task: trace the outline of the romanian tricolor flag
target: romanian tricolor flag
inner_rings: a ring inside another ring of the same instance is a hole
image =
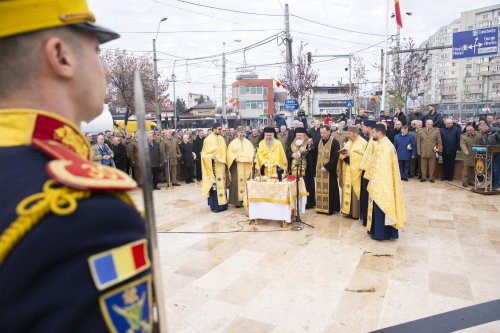
[[[285,89],[286,89],[286,85],[280,81],[279,81],[275,79],[273,79],[274,83],[276,86],[276,87],[280,88],[281,87]]]
[[[96,286],[98,290],[102,290],[111,286],[119,283],[128,279],[149,268],[151,264],[147,252],[147,243],[146,239],[143,239],[94,255],[88,258],[90,269]]]
[[[395,0],[395,13],[397,25],[401,28],[403,27],[402,20],[402,18],[400,9],[399,0]]]

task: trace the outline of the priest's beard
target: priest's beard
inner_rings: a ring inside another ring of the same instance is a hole
[[[271,139],[265,139],[265,142],[268,147],[272,147],[274,144],[274,138],[269,138]]]

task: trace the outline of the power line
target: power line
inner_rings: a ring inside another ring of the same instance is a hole
[[[371,45],[367,43],[357,42],[341,39],[336,38],[332,37],[326,36],[310,33],[303,32],[295,30],[291,30],[291,32],[297,33],[300,34],[313,36],[328,39],[335,40],[349,43],[363,45]]]
[[[175,8],[181,10],[193,13],[204,16],[210,17],[220,21],[220,20],[224,20],[224,22],[229,22],[237,25],[240,26],[243,24],[240,22],[233,21],[226,18],[216,17],[218,16],[213,16],[208,14],[202,13],[195,11],[176,6],[171,4],[165,3],[161,1],[155,0],[150,0],[156,3],[164,5]],[[246,26],[253,28],[255,28],[247,25]]]
[[[200,4],[188,1],[182,0],[175,0],[179,2],[202,7],[213,9],[230,12],[242,14],[253,15],[262,16],[281,17],[284,15],[282,14],[275,14],[259,13],[243,11],[229,9],[212,6]]]
[[[333,29],[339,30],[347,32],[360,34],[376,36],[385,36],[384,34],[380,34],[365,32],[348,29],[342,28],[335,26],[330,25],[312,20],[293,14],[290,14],[290,16],[295,17],[302,20],[319,25],[332,28]]]
[[[262,32],[279,31],[284,30],[281,28],[272,28],[268,29],[238,29],[216,30],[187,30],[165,31],[161,31],[157,34],[163,34],[186,33],[216,33],[239,32]],[[121,31],[117,33],[124,34],[156,34],[156,31]]]

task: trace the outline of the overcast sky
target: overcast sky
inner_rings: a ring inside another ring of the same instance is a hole
[[[152,40],[155,36],[160,19],[168,17],[167,21],[161,23],[157,43],[158,68],[162,78],[170,78],[175,60],[176,96],[186,99],[189,92],[206,94],[220,103],[222,80],[221,57],[199,60],[185,60],[187,59],[222,54],[224,41],[227,51],[242,48],[284,31],[284,20],[282,16],[268,16],[243,14],[196,6],[179,0],[89,0],[89,5],[97,18],[97,23],[120,32],[122,37],[115,41],[103,45],[103,49],[126,49],[138,55],[145,55],[152,58]],[[290,14],[332,26],[361,33],[344,31],[306,21],[292,16],[290,22],[294,51],[301,41],[307,43],[306,50],[316,55],[333,55],[353,53],[362,57],[369,70],[369,80],[376,81],[381,75],[371,65],[380,62],[380,49],[384,46],[386,0],[380,0],[255,0],[251,1],[217,0],[188,0],[193,3],[247,12],[279,15],[283,14],[285,2],[289,4]],[[400,0],[401,13],[412,12],[411,16],[403,15],[402,38],[411,37],[419,44],[443,26],[460,17],[460,12],[497,4],[499,0]],[[245,58],[248,66],[283,62],[284,45],[280,45],[281,38],[277,38],[260,47],[227,56],[227,74],[226,85],[230,86],[242,69]],[[314,66],[319,72],[318,85],[336,84],[339,80],[348,83],[347,59],[328,60],[328,58],[316,58]],[[278,78],[281,65],[251,67],[260,78]],[[390,19],[389,34],[395,34],[396,24],[394,19]],[[168,92],[173,95],[171,84]],[[228,100],[232,94],[228,88]],[[390,11],[394,12],[392,0]]]

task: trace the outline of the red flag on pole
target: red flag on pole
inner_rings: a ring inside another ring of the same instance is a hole
[[[395,12],[397,25],[401,28],[403,27],[401,13],[399,4],[399,0],[395,0]]]

